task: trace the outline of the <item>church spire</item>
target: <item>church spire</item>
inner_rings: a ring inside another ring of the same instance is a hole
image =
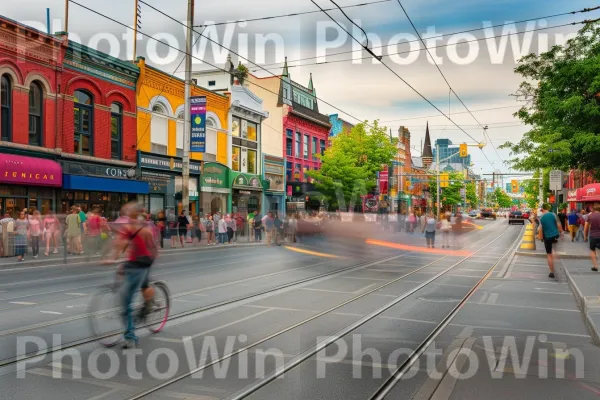
[[[308,89],[312,92],[314,92],[314,88],[313,84],[312,73],[310,73],[310,78],[308,86]]]
[[[289,74],[287,61],[287,57],[286,55],[285,60],[282,75],[284,77],[288,77],[289,79]]]
[[[423,165],[428,168],[432,163],[433,161],[433,157],[431,143],[430,134],[428,125],[428,121],[426,127],[426,133],[424,145],[422,152],[422,157]]]

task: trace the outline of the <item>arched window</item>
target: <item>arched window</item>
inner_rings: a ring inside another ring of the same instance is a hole
[[[122,139],[122,106],[117,103],[112,103],[111,106],[111,158],[121,160],[121,151],[122,147],[121,143]]]
[[[29,145],[42,146],[42,125],[43,103],[43,90],[38,82],[34,82],[30,84],[29,93]]]
[[[91,95],[84,91],[78,90],[74,94],[74,151],[76,154],[89,155],[93,155],[93,111],[93,99]]]
[[[167,155],[168,151],[168,121],[167,117],[168,113],[166,107],[162,104],[157,102],[152,107],[151,128],[151,152],[158,154]]]
[[[162,104],[158,103],[157,103],[153,106],[152,111],[152,112],[160,114],[168,115],[167,114],[166,110]]]
[[[1,141],[11,141],[12,121],[12,86],[8,74],[6,74],[1,76],[0,81],[1,90],[0,91],[0,124]]]
[[[206,126],[209,127],[215,128],[217,125],[213,118],[209,117],[206,120]]]

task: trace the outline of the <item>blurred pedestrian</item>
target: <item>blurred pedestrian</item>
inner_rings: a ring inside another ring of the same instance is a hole
[[[435,236],[437,228],[437,222],[435,217],[432,212],[428,216],[423,215],[424,223],[421,229],[425,234],[426,242],[428,248],[435,248]]]
[[[163,211],[161,210],[160,210],[157,215],[157,226],[160,231],[160,247],[164,249],[164,240],[166,236],[167,226],[167,220],[165,215]]]
[[[565,232],[568,231],[567,224],[567,218],[566,209],[562,209],[558,212],[557,216],[560,222],[561,228],[561,232]]]
[[[230,244],[234,243],[233,238],[234,238],[234,234],[236,227],[236,223],[234,219],[232,214],[228,214],[225,220],[227,228],[227,240],[229,244]]]
[[[24,211],[20,211],[19,218],[15,222],[15,254],[18,258],[19,262],[23,261],[26,251],[27,245],[27,241],[30,233],[29,228],[29,222],[26,218],[26,214]]]
[[[29,231],[31,240],[32,250],[32,254],[34,259],[38,258],[40,249],[40,238],[42,235],[43,225],[40,213],[38,210],[35,210],[29,222]]]
[[[440,222],[440,229],[442,236],[442,248],[450,248],[450,233],[452,229],[451,220],[451,216],[449,213],[445,213],[442,217],[442,219]]]
[[[275,244],[279,246],[280,245],[280,241],[279,240],[284,237],[283,232],[283,222],[279,217],[279,213],[276,212],[274,215],[274,226]]]
[[[100,208],[94,208],[89,216],[86,223],[87,227],[86,229],[87,235],[86,235],[88,243],[88,252],[92,254],[98,255],[100,254],[101,240],[101,225]]]
[[[270,246],[274,235],[276,236],[275,225],[275,220],[272,212],[269,212],[262,220],[262,224],[263,224],[266,235],[266,241],[268,246]]]
[[[182,210],[177,220],[177,236],[179,237],[180,245],[181,243],[181,248],[184,248],[184,241],[186,240],[188,229],[189,222],[186,215],[184,210]]]
[[[567,225],[568,229],[567,229],[570,233],[571,238],[573,243],[575,241],[577,234],[579,230],[579,217],[576,212],[573,208],[570,213],[567,216]]]
[[[219,243],[223,245],[227,242],[227,224],[225,219],[223,218],[219,218],[216,224],[218,228],[219,239]]]
[[[214,245],[215,243],[215,237],[214,235],[215,227],[212,215],[209,214],[205,219],[204,226],[205,224],[205,229],[207,241],[207,245]]]
[[[578,232],[576,237],[576,241],[580,241],[579,240],[580,237],[585,243],[585,236],[584,232],[587,219],[587,215],[585,211],[585,210],[582,209],[578,215],[579,219],[579,227]]]
[[[409,225],[408,232],[412,234],[414,232],[417,221],[417,219],[414,213],[414,212],[410,211],[409,215],[407,220]]]
[[[240,235],[241,236],[245,236],[244,233],[244,219],[239,212],[237,212],[234,219],[236,223],[235,237],[234,241],[237,242]]]
[[[554,278],[555,277],[554,268],[555,253],[553,250],[553,246],[558,243],[558,239],[563,237],[563,227],[559,218],[553,213],[549,211],[551,207],[549,203],[544,203],[542,209],[542,216],[540,219],[540,227],[538,230],[538,237],[543,240],[547,256],[548,265],[550,270],[549,277]]]
[[[166,230],[168,238],[170,237],[171,239],[172,248],[176,248],[176,241],[178,236],[177,221],[177,217],[176,217],[174,209],[169,209],[169,211],[167,217],[167,226]]]
[[[248,214],[247,218],[248,226],[249,237],[249,241],[251,242],[255,241],[254,221],[255,217],[255,213],[256,212],[252,211]]]
[[[589,241],[590,254],[592,263],[592,271],[597,272],[598,268],[596,253],[596,249],[600,249],[600,204],[596,204],[594,207],[593,212],[588,215],[587,221],[585,225],[584,232],[585,239]]]
[[[72,254],[83,254],[83,249],[81,245],[81,225],[82,225],[78,209],[77,207],[71,207],[71,214],[68,215],[65,220],[65,236],[67,240],[67,244],[68,252]]]
[[[254,241],[257,242],[261,242],[262,240],[262,234],[263,224],[262,217],[260,213],[261,212],[256,211],[253,216],[252,219],[252,225],[254,233]]]

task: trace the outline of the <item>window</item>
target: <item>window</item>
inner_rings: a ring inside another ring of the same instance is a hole
[[[324,153],[326,148],[325,141],[326,140],[322,139],[320,141],[320,152],[322,156]]]
[[[232,126],[231,133],[232,131],[232,136],[236,137],[240,137],[240,119],[238,118],[233,118],[232,121]]]
[[[313,101],[312,99],[308,99],[307,103],[307,107],[311,109],[313,109]]]
[[[301,134],[300,132],[296,132],[296,142],[295,157],[299,158],[300,156],[301,158]]]
[[[12,102],[12,87],[11,82],[8,75],[1,75],[0,108],[1,136],[1,140],[6,141],[11,141],[11,130],[12,114],[11,110]]]
[[[111,106],[111,158],[117,160],[121,159],[121,148],[122,126],[122,107],[117,103],[112,103]]]
[[[91,95],[86,92],[77,89],[74,94],[74,123],[75,127],[74,132],[74,153],[85,155],[93,155],[93,99]]]
[[[305,182],[309,182],[309,178],[307,174],[307,171],[310,169],[306,166],[304,166],[303,169],[303,177]]]
[[[167,155],[168,151],[168,120],[166,117],[166,109],[162,104],[158,103],[153,106],[152,111],[153,113],[151,117],[151,151],[156,154]]]
[[[216,128],[217,125],[213,118],[209,117],[206,120],[206,127],[209,127]]]
[[[34,82],[30,85],[29,92],[29,145],[40,146],[42,145],[42,122],[43,92],[39,83]]]
[[[185,115],[182,110],[177,116],[178,119],[176,123],[176,157],[183,157],[183,141],[185,121],[184,122]]]
[[[307,159],[309,158],[309,144],[310,140],[308,135],[304,135],[303,150],[304,148],[304,158]]]
[[[216,81],[212,80],[214,81],[208,81],[208,86],[211,87],[216,86]]]
[[[312,139],[312,152],[313,158],[317,159],[316,158],[315,155],[318,154],[319,150],[318,146],[317,145],[317,139],[318,138],[314,137]]]
[[[236,146],[232,146],[232,170],[236,171],[240,171],[240,164],[241,148]]]
[[[257,124],[252,122],[248,122],[247,125],[247,138],[248,140],[257,141]]]
[[[289,88],[285,87],[283,89],[283,97],[284,99],[288,99],[289,98],[288,95],[288,89]]]
[[[293,139],[290,137],[286,137],[286,155],[289,156],[293,156]]]
[[[288,162],[286,162],[286,178],[287,182],[291,182],[292,180],[292,163]]]
[[[297,182],[301,180],[301,175],[302,165],[300,164],[296,164],[295,167],[294,176],[294,180]]]
[[[257,152],[253,150],[248,149],[248,173],[252,174],[256,174],[257,172],[256,164]]]

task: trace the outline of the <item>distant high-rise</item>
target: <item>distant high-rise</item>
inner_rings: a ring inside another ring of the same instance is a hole
[[[464,167],[468,168],[471,163],[471,156],[469,155],[463,158],[459,155],[459,145],[454,145],[450,139],[436,139],[436,145],[433,149],[433,157],[437,159],[436,148],[439,148],[440,154],[438,159],[443,160],[440,164],[463,164]]]

